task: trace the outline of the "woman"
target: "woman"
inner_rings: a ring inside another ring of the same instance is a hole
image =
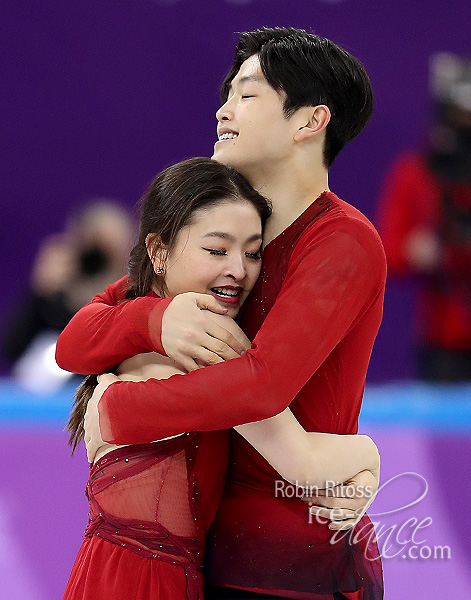
[[[163,599],[202,598],[201,564],[204,550],[204,536],[213,519],[222,493],[228,446],[228,431],[183,434],[149,444],[117,447],[106,443],[98,450],[87,487],[87,495],[90,501],[90,518],[84,541],[74,565],[64,598]],[[228,311],[227,315],[213,315],[233,331],[237,326],[233,320],[258,277],[261,261],[262,226],[270,211],[267,201],[250,187],[244,178],[233,170],[208,159],[192,159],[168,168],[154,180],[144,198],[139,241],[131,253],[130,277],[127,283],[127,299],[149,295],[170,296],[189,291],[212,294]],[[267,421],[239,426],[238,430],[270,463],[286,479],[323,487],[327,479],[343,481],[365,468],[377,473],[379,462],[376,446],[365,436],[340,436],[305,432],[288,409]],[[126,380],[142,380],[184,374],[183,370],[169,359],[153,352],[128,359],[117,368],[118,378]],[[83,415],[94,384],[90,381],[78,392],[75,409],[68,424],[74,448],[83,435]]]

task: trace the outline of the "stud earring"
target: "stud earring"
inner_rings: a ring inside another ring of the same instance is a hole
[[[162,267],[157,267],[156,270],[156,274],[163,274],[164,272],[164,268]]]

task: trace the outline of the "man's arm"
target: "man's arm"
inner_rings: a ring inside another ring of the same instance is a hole
[[[164,310],[172,300],[171,298],[143,297],[124,303],[127,280],[127,276],[106,287],[104,292],[95,296],[92,301],[76,313],[59,337],[56,348],[56,361],[63,369],[82,374],[96,374],[109,370],[127,358],[143,352],[156,351],[165,355],[160,338],[160,326]],[[149,320],[152,316],[154,325],[152,338],[149,331]]]
[[[105,392],[99,403],[100,427],[104,440],[116,443],[142,443],[188,431],[221,429],[267,418],[284,410],[336,346],[384,291],[385,262],[381,244],[366,226],[359,224],[333,224],[295,249],[280,294],[255,339],[251,350],[243,357],[184,375],[177,375],[162,381],[152,380],[138,383],[120,382],[112,384]]]
[[[123,361],[137,354],[153,351],[171,357],[188,371],[198,368],[197,360],[204,365],[213,364],[239,356],[245,349],[242,336],[234,335],[216,323],[208,315],[208,311],[224,314],[226,310],[210,295],[193,293],[181,294],[174,298],[161,298],[151,295],[123,302],[125,296],[127,277],[107,287],[103,293],[95,296],[92,301],[76,313],[59,337],[56,349],[56,361],[63,369],[82,374],[99,374],[111,369]],[[164,318],[170,318],[175,326],[167,332],[161,330]]]

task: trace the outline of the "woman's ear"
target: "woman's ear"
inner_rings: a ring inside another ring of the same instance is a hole
[[[331,110],[325,105],[319,105],[314,107],[306,107],[306,113],[305,124],[297,130],[294,137],[295,141],[301,141],[323,132],[324,132],[331,118]]]
[[[165,263],[167,250],[160,237],[158,234],[151,233],[147,235],[145,242],[147,250],[148,255],[153,266],[154,272],[158,275],[163,275],[165,271]]]

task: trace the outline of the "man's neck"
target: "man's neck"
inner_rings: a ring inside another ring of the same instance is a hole
[[[264,245],[266,245],[288,227],[325,191],[329,189],[328,173],[324,168],[317,173],[297,173],[293,170],[287,170],[285,173],[281,172],[264,180],[253,182],[254,188],[271,200],[273,208],[273,214],[268,220],[264,232]]]

